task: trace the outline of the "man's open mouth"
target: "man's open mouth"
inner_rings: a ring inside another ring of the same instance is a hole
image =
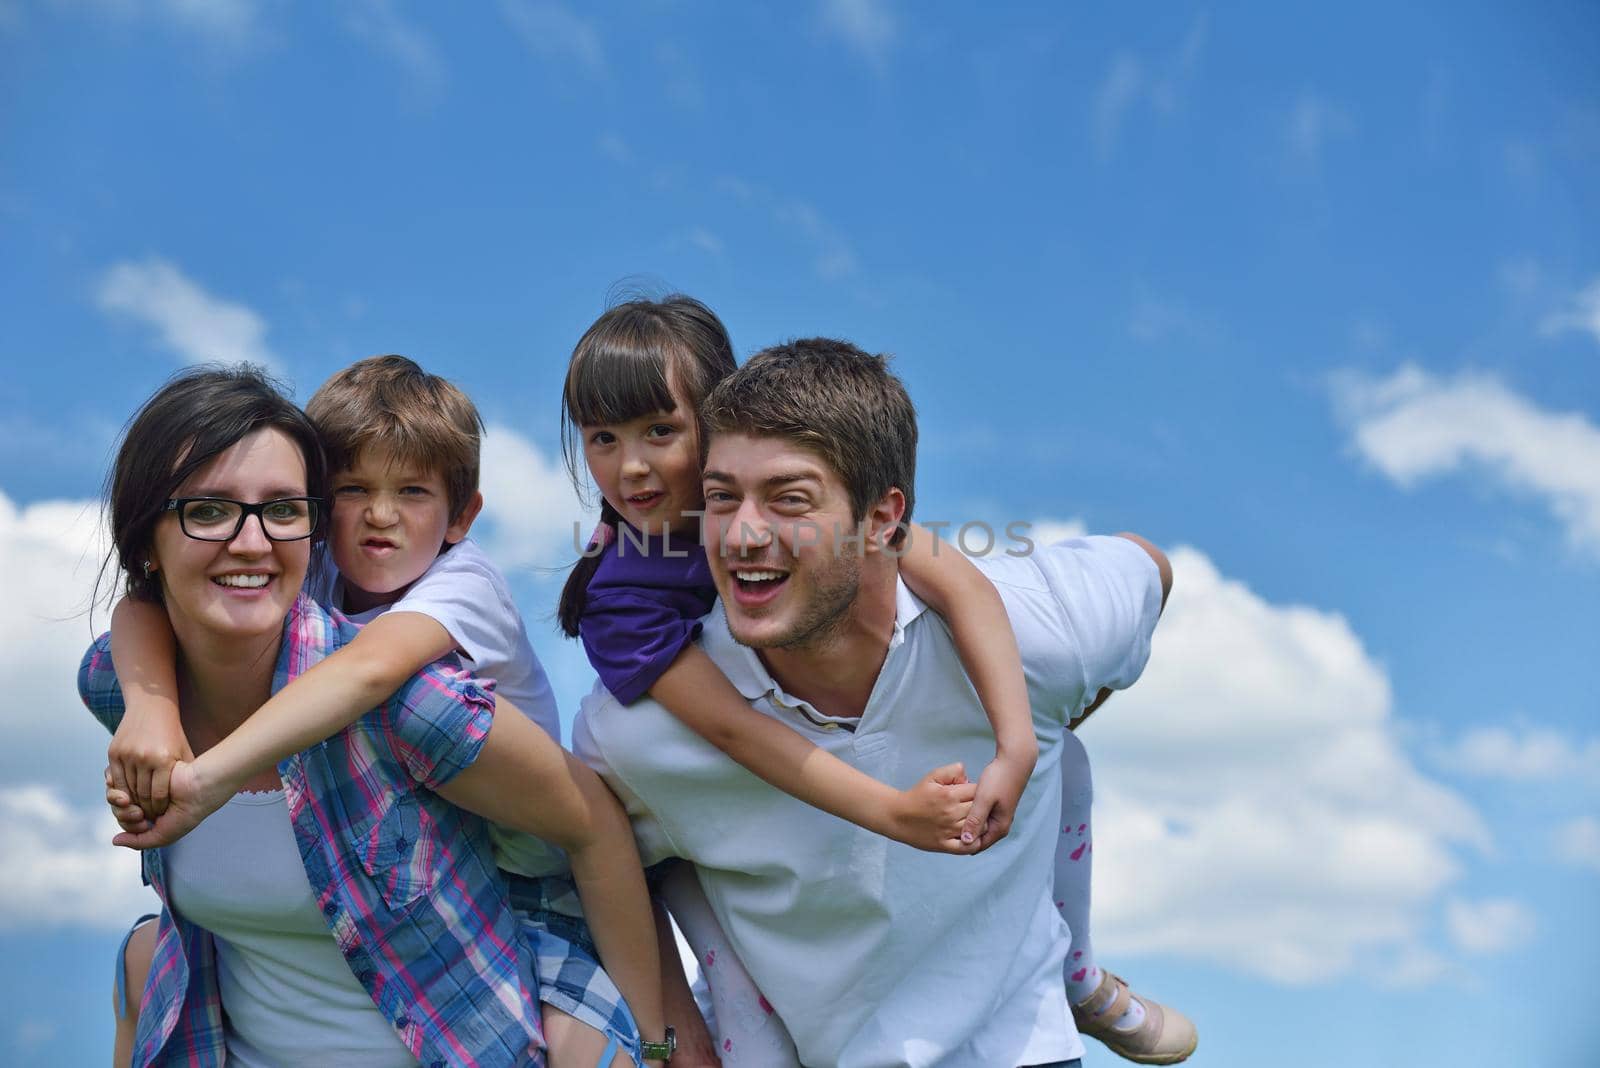
[[[778,593],[790,577],[788,572],[774,569],[751,569],[732,573],[736,589],[744,598],[754,601],[764,600]]]

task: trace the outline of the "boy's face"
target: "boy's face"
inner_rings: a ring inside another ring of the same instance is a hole
[[[331,552],[345,585],[345,611],[358,612],[394,602],[429,568],[445,544],[458,542],[465,536],[481,505],[481,495],[475,498],[455,521],[450,518],[447,488],[442,473],[415,463],[398,461],[386,453],[369,450],[358,455],[351,467],[336,472],[333,482],[332,521],[329,537]]]

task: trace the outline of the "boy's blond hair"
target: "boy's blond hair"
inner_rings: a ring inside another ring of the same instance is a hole
[[[482,421],[471,399],[449,381],[428,373],[407,357],[391,354],[362,359],[330,377],[309,399],[305,411],[322,437],[330,472],[349,468],[367,449],[386,453],[397,462],[415,464],[443,475],[452,522],[460,516],[478,491]]]

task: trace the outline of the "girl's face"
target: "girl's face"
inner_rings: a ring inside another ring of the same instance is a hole
[[[582,426],[585,461],[603,496],[627,523],[642,531],[659,533],[665,528],[677,534],[698,534],[699,522],[697,512],[703,508],[700,463],[693,407],[674,389],[675,411],[656,412],[615,425],[587,424]]]
[[[176,511],[164,512],[156,527],[149,555],[150,564],[161,581],[166,608],[180,644],[194,640],[212,644],[264,638],[277,633],[300,590],[308,565],[311,540],[273,541],[266,536],[261,517],[248,515],[231,541],[201,541],[184,534]],[[299,446],[280,430],[267,427],[246,436],[200,469],[173,493],[173,498],[218,497],[250,504],[306,495],[307,467]]]

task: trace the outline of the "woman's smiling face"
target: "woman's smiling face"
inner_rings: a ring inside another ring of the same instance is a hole
[[[239,532],[227,542],[199,541],[183,533],[177,513],[169,511],[156,524],[149,559],[162,587],[165,604],[179,643],[196,640],[210,644],[257,640],[278,632],[303,583],[309,560],[311,540],[271,541],[265,534],[260,517],[247,515]],[[175,490],[172,497],[218,497],[251,503],[307,494],[307,465],[298,444],[281,430],[266,428],[250,433],[205,465]]]

